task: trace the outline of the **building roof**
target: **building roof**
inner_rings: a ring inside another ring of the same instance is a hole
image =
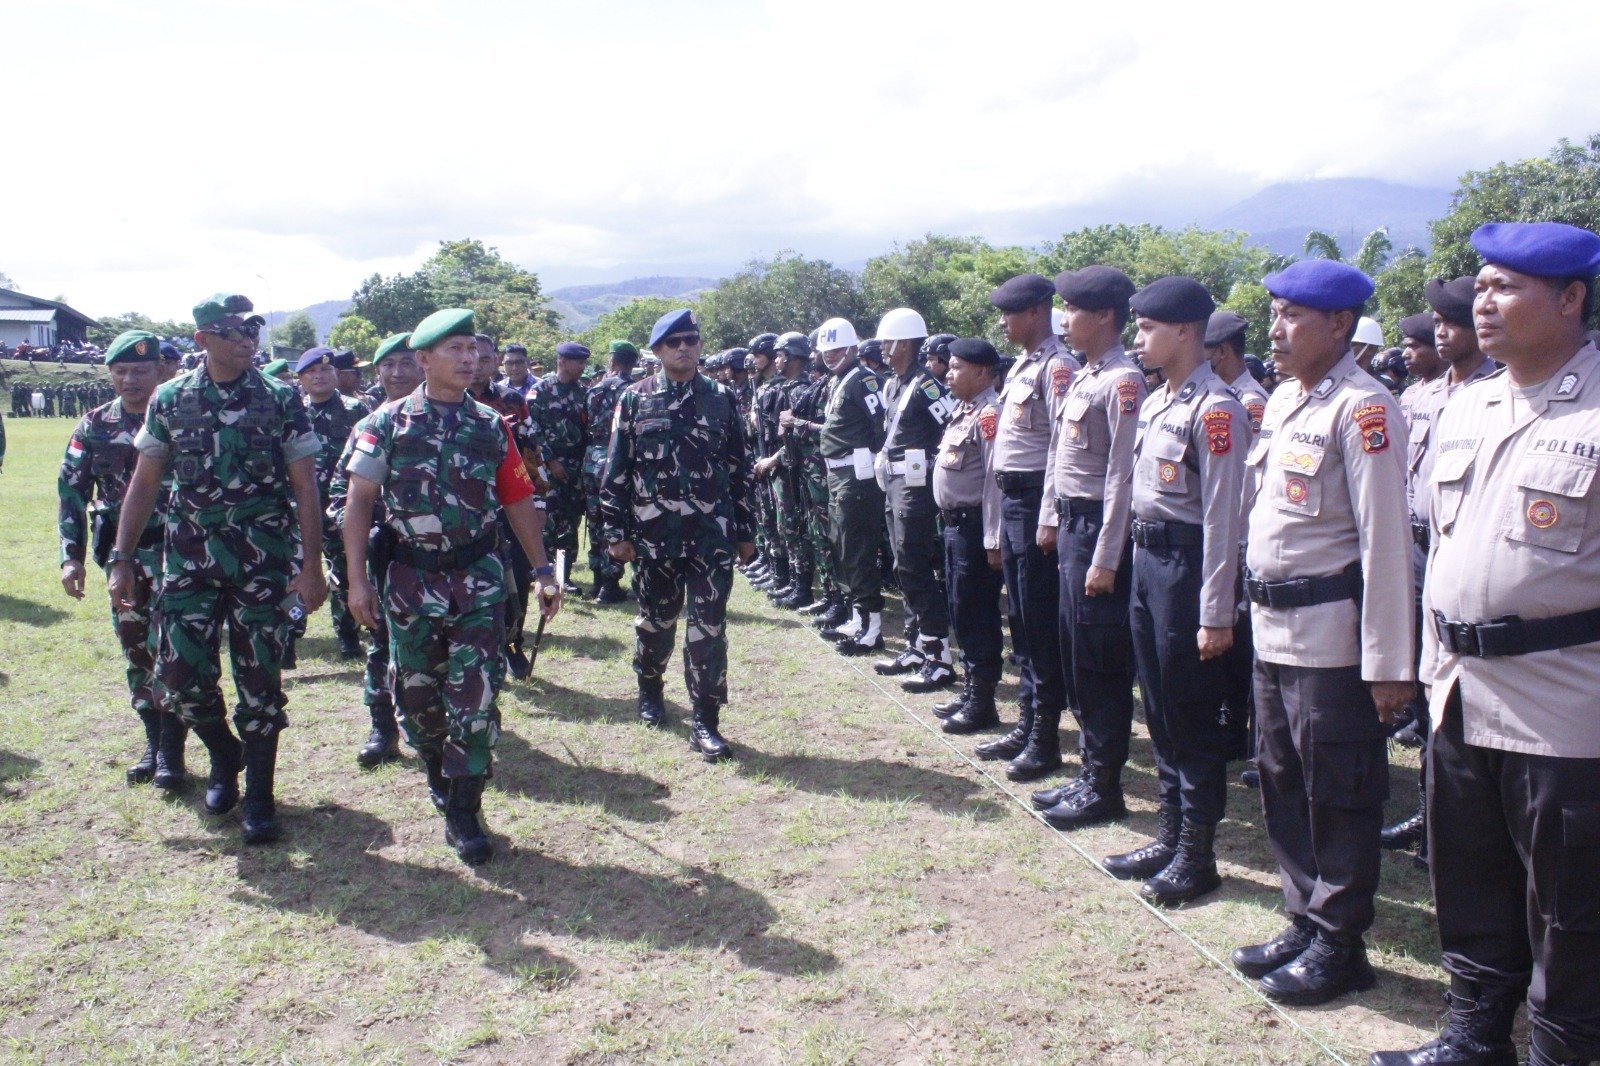
[[[0,308],[0,321],[11,322],[49,323],[54,320],[57,313],[54,309],[34,309]]]
[[[21,299],[34,305],[32,309],[0,308],[0,317],[7,321],[24,321],[49,322],[59,311],[63,316],[78,320],[86,328],[96,324],[94,319],[63,303],[32,296],[11,290],[6,290],[5,295]],[[28,313],[28,310],[46,313],[40,318],[19,318],[14,316]]]

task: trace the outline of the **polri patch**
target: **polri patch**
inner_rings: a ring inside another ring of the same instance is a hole
[[[1116,387],[1120,411],[1124,414],[1131,414],[1136,410],[1138,398],[1138,389],[1137,384],[1132,378],[1125,378],[1117,382]]]
[[[1231,416],[1227,411],[1215,410],[1203,415],[1204,427],[1209,449],[1213,455],[1227,455],[1231,449]]]
[[[1065,396],[1070,388],[1073,377],[1073,369],[1071,365],[1057,360],[1051,367],[1051,377],[1052,389],[1057,397]]]
[[[1158,467],[1158,478],[1164,484],[1170,484],[1176,481],[1177,477],[1177,468],[1174,463],[1166,461],[1161,461]]]
[[[1265,404],[1259,400],[1251,400],[1245,403],[1246,412],[1253,432],[1259,432],[1265,410]]]
[[[1548,529],[1555,525],[1559,518],[1559,512],[1555,504],[1547,499],[1536,499],[1529,504],[1527,511],[1527,518],[1530,524],[1540,530]]]
[[[1285,483],[1285,495],[1290,502],[1298,505],[1304,503],[1309,494],[1309,484],[1301,477],[1289,477]]]
[[[1369,454],[1375,454],[1386,450],[1389,445],[1387,430],[1386,409],[1381,405],[1371,405],[1357,410],[1354,416],[1360,433],[1363,451]]]
[[[997,434],[998,422],[998,416],[996,410],[992,406],[984,408],[980,413],[978,420],[980,432],[985,440],[993,440]]]

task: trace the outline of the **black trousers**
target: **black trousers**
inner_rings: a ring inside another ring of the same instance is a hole
[[[994,685],[1001,679],[1003,643],[999,605],[1002,574],[990,567],[983,541],[983,525],[979,509],[964,512],[961,521],[946,524],[944,530],[945,571],[948,576],[948,609],[964,667],[974,681]]]
[[[881,574],[878,561],[878,552],[884,538],[885,495],[874,479],[856,479],[849,467],[829,473],[829,499],[830,531],[836,558],[836,573],[841,592],[856,606],[870,612],[881,612],[883,605]]]
[[[1132,581],[1132,544],[1127,544],[1111,593],[1087,597],[1083,588],[1102,527],[1102,515],[1094,508],[1060,519],[1057,546],[1060,571],[1059,624],[1062,661],[1071,672],[1080,728],[1081,753],[1085,763],[1118,772],[1127,763],[1133,711],[1133,682],[1135,671],[1129,609]]]
[[[1197,642],[1203,569],[1201,546],[1134,548],[1130,602],[1130,619],[1135,660],[1147,724],[1155,753],[1161,805],[1181,808],[1184,820],[1214,826],[1226,813],[1227,734],[1220,721],[1224,681],[1222,659],[1201,661]]]
[[[895,575],[907,609],[907,627],[914,625],[920,636],[944,638],[950,633],[945,589],[936,572],[940,547],[937,534],[937,511],[930,486],[909,487],[903,476],[889,477],[885,505],[890,540],[895,562]]]
[[[1333,939],[1353,943],[1372,925],[1380,865],[1380,834],[1389,786],[1385,736],[1368,684],[1361,679],[1359,667],[1317,668],[1288,666],[1258,660],[1254,676],[1262,805],[1270,843],[1277,860],[1288,914],[1308,918]]]
[[[1068,702],[1059,644],[1058,601],[1059,578],[1056,561],[1036,545],[1042,488],[1032,488],[1016,494],[1006,493],[1002,499],[1002,561],[1013,650],[1019,666],[1019,691],[1021,702],[1047,713],[1063,711]]]
[[[1529,1026],[1552,1034],[1581,1058],[1600,1058],[1600,760],[1529,755],[1470,745],[1464,741],[1460,689],[1451,694],[1429,746],[1428,814],[1431,868],[1444,966],[1449,973],[1484,985],[1527,990]]]

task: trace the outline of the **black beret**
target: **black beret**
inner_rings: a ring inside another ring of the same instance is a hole
[[[1112,266],[1091,265],[1076,271],[1065,271],[1058,275],[1055,282],[1055,290],[1067,304],[1088,311],[1113,310],[1126,310],[1136,287],[1122,271]]]
[[[1473,327],[1473,305],[1475,293],[1475,275],[1466,275],[1449,281],[1439,278],[1428,281],[1425,286],[1425,296],[1431,308],[1449,323],[1464,327]]]
[[[1218,346],[1238,339],[1242,346],[1243,336],[1247,331],[1249,325],[1246,319],[1231,310],[1217,310],[1209,318],[1204,341],[1206,346]]]
[[[1400,323],[1400,332],[1404,338],[1420,341],[1431,347],[1435,344],[1433,316],[1431,312],[1411,315],[1402,319]]]
[[[1169,276],[1155,280],[1131,297],[1130,306],[1135,315],[1168,323],[1207,322],[1215,309],[1215,303],[1203,285],[1194,279],[1181,276]]]
[[[1056,290],[1049,280],[1038,274],[1029,273],[1013,277],[992,291],[989,297],[990,303],[1002,312],[1019,312],[1052,300]]]
[[[960,338],[949,343],[948,348],[949,356],[974,365],[993,366],[999,362],[999,356],[995,348],[988,340],[981,338]]]

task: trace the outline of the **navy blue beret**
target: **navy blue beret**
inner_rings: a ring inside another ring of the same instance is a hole
[[[1433,314],[1430,312],[1411,315],[1401,319],[1399,326],[1402,337],[1421,342],[1429,346],[1435,346]]]
[[[679,308],[668,312],[660,317],[653,326],[648,346],[653,348],[666,337],[675,333],[693,332],[698,330],[698,320],[690,308]]]
[[[1085,311],[1126,310],[1136,287],[1122,271],[1114,267],[1099,265],[1091,265],[1076,271],[1065,271],[1058,275],[1055,282],[1055,290],[1066,303]]]
[[[999,361],[999,356],[995,348],[988,340],[981,338],[962,338],[950,341],[947,348],[950,358],[958,358],[965,363],[984,366],[995,366]]]
[[[165,360],[181,361],[182,357],[182,352],[172,343],[163,340],[159,345],[160,357]]]
[[[1029,273],[1016,276],[1008,280],[992,291],[989,297],[990,303],[1002,312],[1019,312],[1052,300],[1056,290],[1050,281],[1038,274]]]
[[[1214,312],[1209,319],[1204,341],[1206,346],[1217,346],[1237,338],[1242,345],[1243,335],[1248,329],[1249,323],[1244,317],[1230,310],[1221,309]]]
[[[335,350],[332,359],[333,366],[338,370],[357,370],[361,366],[353,350]]]
[[[557,345],[555,352],[558,357],[583,360],[588,360],[591,355],[590,349],[578,342],[564,342]]]
[[[1303,306],[1325,311],[1341,311],[1361,306],[1373,295],[1374,287],[1372,279],[1354,267],[1336,261],[1324,259],[1309,259],[1295,262],[1284,269],[1262,279],[1262,283],[1273,297]]]
[[[323,363],[332,365],[334,353],[332,349],[320,346],[309,349],[301,355],[295,366],[295,372],[299,373]]]
[[[1170,276],[1157,279],[1131,297],[1130,306],[1135,315],[1168,323],[1187,323],[1208,321],[1215,308],[1215,302],[1203,285],[1194,279],[1181,276]]]
[[[1470,237],[1471,244],[1486,262],[1507,267],[1518,272],[1548,278],[1594,278],[1600,271],[1600,237],[1588,230],[1558,222],[1490,223],[1479,227]]]
[[[1425,286],[1425,296],[1431,308],[1448,322],[1465,327],[1473,327],[1473,307],[1475,292],[1475,275],[1467,275],[1449,281],[1439,278],[1428,281]]]

